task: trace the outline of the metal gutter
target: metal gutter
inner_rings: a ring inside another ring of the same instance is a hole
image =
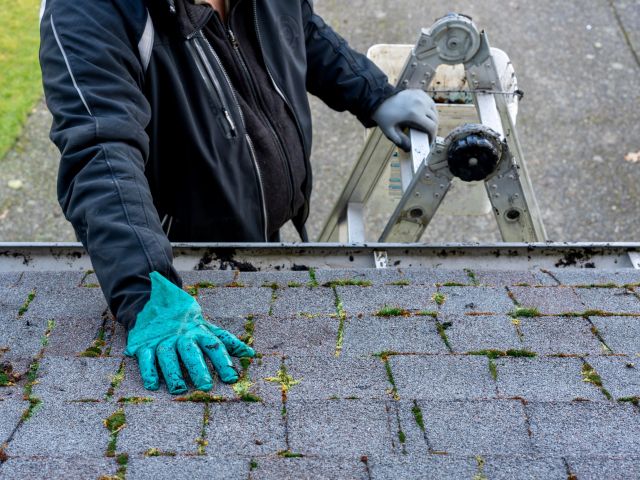
[[[388,267],[407,268],[414,267],[452,269],[471,268],[489,270],[519,270],[567,268],[574,269],[581,268],[611,270],[640,268],[640,243],[571,243],[425,244],[313,244],[267,244],[180,243],[173,244],[174,264],[178,270],[214,270],[237,269],[243,271],[296,270],[339,268],[375,268],[374,251],[385,258]],[[80,243],[0,243],[0,272],[15,271],[82,271],[91,269],[91,263],[88,255]]]

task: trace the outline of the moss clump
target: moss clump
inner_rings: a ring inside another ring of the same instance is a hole
[[[265,378],[266,381],[280,384],[282,393],[283,404],[286,403],[287,395],[288,391],[294,386],[300,383],[302,380],[296,380],[288,373],[286,368],[284,364],[282,364],[275,377],[269,377]]]
[[[22,317],[28,310],[30,305],[34,299],[36,295],[36,294],[35,290],[32,290],[28,295],[28,296],[23,305],[19,308],[18,313],[18,317]]]
[[[115,456],[118,434],[126,425],[126,417],[123,409],[119,409],[106,419],[102,421],[104,425],[110,433],[110,439],[107,447],[106,456],[111,457]]]
[[[282,450],[277,452],[277,455],[284,458],[300,458],[304,457],[304,455],[300,453],[291,452],[290,450]]]
[[[477,466],[476,473],[473,478],[473,480],[488,480],[487,477],[484,472],[485,460],[479,455],[475,457],[476,459]]]
[[[123,409],[120,409],[103,421],[104,425],[111,434],[119,433],[126,424],[126,418],[125,413]]]
[[[494,381],[497,381],[498,374],[497,370],[497,366],[493,358],[488,358],[489,366],[489,370],[492,377]]]
[[[195,297],[198,295],[198,291],[197,287],[193,286],[185,286],[184,288],[187,293],[192,296]]]
[[[193,392],[188,395],[175,398],[173,401],[178,402],[207,403],[220,403],[228,401],[224,397],[197,390]]]
[[[471,281],[474,286],[478,286],[480,283],[474,271],[468,269],[463,270],[465,271],[468,277]]]
[[[245,331],[239,338],[242,341],[247,345],[252,346],[254,342],[255,322],[255,318],[253,315],[249,315],[246,320],[244,325]]]
[[[618,398],[618,402],[626,403],[630,403],[636,406],[636,407],[640,406],[640,397],[638,396],[633,396],[631,397],[624,397]]]
[[[162,451],[156,448],[149,448],[148,450],[144,452],[144,455],[148,457],[161,457],[159,456],[175,457],[177,453],[170,451]]]
[[[120,385],[124,379],[125,375],[125,361],[123,360],[120,364],[118,371],[112,376],[111,383],[109,388],[105,396],[106,401],[112,399],[115,392]]]
[[[250,471],[253,471],[257,469],[259,465],[258,464],[253,458],[250,462]]]
[[[153,402],[153,399],[149,397],[122,397],[117,400],[118,403],[129,404],[135,404],[133,405],[149,403]]]
[[[392,371],[390,364],[388,360],[388,356],[384,356],[383,360],[388,380],[391,386],[391,388],[387,390],[387,394],[388,392],[394,400],[399,400],[400,398],[398,394],[397,389]]]
[[[325,287],[331,287],[329,288],[338,287],[353,286],[364,287],[368,287],[372,286],[372,282],[368,280],[352,279],[341,279],[337,280],[333,280],[322,285]]]
[[[310,268],[309,271],[310,280],[307,285],[311,288],[315,288],[319,286],[319,284],[316,277],[316,272],[314,268]]]
[[[581,371],[583,377],[583,381],[594,385],[600,389],[607,399],[611,400],[612,398],[611,394],[604,388],[601,377],[593,367],[589,363],[585,361],[583,364]]]
[[[95,358],[103,356],[103,350],[106,344],[104,337],[105,335],[104,329],[101,328],[99,332],[98,336],[88,348],[84,351],[79,354],[80,357],[84,357]]]
[[[415,313],[415,316],[426,316],[434,318],[437,318],[437,312],[431,311],[419,311]]]
[[[253,384],[247,377],[245,371],[242,376],[234,385],[233,383],[232,388],[236,394],[239,400],[247,402],[261,402],[262,400],[259,396],[251,392],[250,389]]]
[[[447,329],[452,326],[452,322],[444,322],[442,323],[438,321],[435,322],[438,333],[448,350],[452,351],[452,347],[451,346],[447,335],[446,332]]]
[[[619,288],[619,287],[616,283],[608,282],[610,283],[598,284],[586,284],[576,285],[575,288],[593,289],[594,288],[609,288],[607,289],[615,288]]]
[[[410,286],[411,284],[411,282],[409,280],[405,279],[401,279],[387,284],[387,285],[394,286]]]
[[[514,318],[530,318],[543,316],[537,308],[533,307],[517,307],[514,311],[510,313],[510,316]]]
[[[432,298],[433,300],[438,306],[442,306],[445,302],[446,300],[446,296],[440,292],[437,292],[433,294]]]
[[[383,361],[386,361],[390,356],[399,355],[400,355],[400,352],[394,351],[388,350],[390,351],[384,351],[377,353],[376,353],[372,355],[379,358]]]
[[[347,315],[342,302],[335,287],[333,287],[333,291],[335,299],[336,313],[339,319],[339,323],[336,341],[335,357],[339,357],[343,346],[344,338],[344,331],[346,319]]]
[[[299,288],[303,285],[297,282],[292,281],[288,283],[288,287],[291,288]]]
[[[509,349],[505,351],[489,349],[483,350],[466,352],[470,355],[486,356],[491,359],[495,359],[501,357],[512,357],[529,358],[533,358],[537,356],[537,353],[526,350]]]
[[[385,306],[374,314],[374,316],[383,317],[397,317],[401,316],[404,317],[408,317],[412,315],[408,310],[397,307],[393,307],[384,305]]]
[[[415,400],[414,399],[412,410],[413,415],[416,423],[420,429],[424,434],[425,431],[425,426],[424,421],[423,414],[419,406]]]
[[[446,282],[438,285],[448,287],[465,287],[466,285],[462,283],[456,282]]]
[[[15,382],[20,379],[20,375],[13,372],[13,366],[9,363],[0,364],[0,387],[7,387],[15,385]]]

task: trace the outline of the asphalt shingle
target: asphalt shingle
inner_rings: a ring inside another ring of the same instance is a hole
[[[529,271],[507,271],[485,270],[472,270],[476,280],[480,285],[500,287],[511,286],[555,286],[557,283],[552,276],[540,271],[535,270]]]
[[[632,454],[635,458],[618,458],[594,456],[589,456],[567,459],[571,471],[579,480],[601,480],[605,479],[626,480],[637,480],[640,476],[640,456],[637,456],[637,450]]]
[[[493,480],[510,480],[514,479],[523,480],[567,480],[568,476],[566,467],[562,458],[556,457],[509,456],[493,456],[484,458],[485,463],[483,471],[487,478]],[[582,480],[581,475],[578,479]]]
[[[446,327],[445,332],[452,350],[458,353],[482,350],[498,350],[519,349],[523,348],[512,318],[505,315],[487,316],[466,316],[459,314],[450,314],[438,316],[441,326]]]
[[[230,402],[226,403],[210,403],[209,421],[206,427],[206,437],[208,442],[207,453],[214,456],[226,455],[231,456],[240,454],[249,456],[274,454],[279,451],[286,450],[285,427],[281,405],[240,402]]]
[[[184,454],[188,453],[195,454],[197,450],[197,439],[201,438],[204,414],[204,405],[200,403],[182,402],[153,404],[128,405],[125,407],[126,425],[119,434],[117,444],[117,450],[131,454],[142,454],[151,448],[155,448],[165,452],[180,453]]]
[[[289,445],[292,452],[315,456],[320,455],[338,457],[383,456],[392,452],[393,438],[389,429],[387,411],[388,406],[382,401],[348,400],[338,400],[334,401],[290,401],[287,405]]]
[[[350,315],[362,314],[371,315],[385,307],[396,307],[414,312],[419,311],[437,311],[437,306],[432,297],[436,291],[435,287],[427,286],[387,286],[375,288],[371,287],[352,287],[337,287],[336,290],[346,312]]]
[[[589,288],[585,289],[577,288],[575,291],[587,310],[599,310],[613,313],[640,314],[640,300],[631,292],[625,289],[605,288]]]
[[[428,439],[432,450],[451,454],[468,455],[515,454],[524,454],[531,451],[531,445],[527,429],[523,405],[519,400],[468,401],[419,401],[417,403],[421,409]]]
[[[366,317],[364,318],[352,318],[345,321],[342,355],[349,356],[368,356],[386,351],[422,353],[444,353],[449,351],[438,334],[435,322],[431,317]]]
[[[444,297],[444,302],[439,310],[446,314],[455,313],[462,314],[479,312],[483,313],[506,314],[514,310],[515,306],[504,288],[492,287],[442,287],[438,290]]]
[[[465,478],[472,479],[477,472],[477,465],[475,459],[471,457],[459,457],[448,455],[432,455],[423,458],[415,459],[400,458],[380,460],[373,459],[370,463],[371,480],[383,480],[392,478],[401,479],[413,479],[424,478],[428,471],[428,478],[438,479],[455,478]]]
[[[640,362],[638,357],[604,357],[591,357],[587,360],[600,376],[604,387],[615,399],[635,397],[640,399]]]
[[[582,375],[583,362],[576,358],[496,358],[498,393],[505,397],[520,397],[530,401],[570,401],[577,398],[595,401],[606,401],[605,396],[592,384],[585,382]]]
[[[640,282],[640,272],[634,269],[608,270],[600,269],[564,270],[558,269],[551,271],[552,275],[560,281],[564,285],[585,286],[614,284],[620,286],[631,284],[635,284]]]
[[[399,396],[408,399],[441,400],[466,400],[492,398],[496,396],[495,384],[489,371],[487,358],[480,356],[430,355],[426,356],[393,356],[388,359]]]
[[[603,347],[596,336],[591,332],[591,326],[587,320],[581,317],[539,317],[537,318],[521,318],[520,327],[523,337],[523,344],[526,349],[541,354],[598,354],[603,353]]]
[[[510,291],[514,296],[519,305],[526,308],[535,308],[543,314],[555,315],[570,312],[584,312],[586,308],[572,288],[545,287],[534,288],[526,287],[509,287]]]
[[[298,355],[286,358],[287,372],[300,383],[292,387],[288,394],[289,400],[338,399],[354,398],[359,399],[381,399],[388,398],[387,390],[390,386],[387,377],[383,362],[379,358],[369,357],[362,358],[354,357],[336,357],[332,355],[324,357]]]
[[[272,290],[268,288],[254,288],[250,287],[242,288],[238,288],[222,287],[224,288],[204,289],[200,290],[198,297],[198,301],[203,311],[203,313],[214,321],[219,318],[245,317],[249,315],[255,315],[266,314],[269,312]]]
[[[15,434],[7,449],[7,453],[11,456],[83,457],[98,457],[103,455],[106,451],[109,438],[109,434],[102,421],[114,412],[114,405],[91,403],[67,403],[62,406],[56,402],[48,402],[46,398],[40,408],[36,409],[31,418],[22,424]]]
[[[596,402],[530,403],[527,407],[534,451],[547,455],[561,456],[570,455],[580,456],[601,455],[627,455],[631,452],[638,452],[640,448],[640,417],[631,405]]]
[[[28,402],[9,399],[11,400],[3,400],[0,404],[0,409],[2,413],[0,416],[0,445],[4,444],[17,426],[24,411],[28,408],[29,404]]]
[[[33,388],[33,394],[38,397],[47,399],[47,401],[56,402],[91,400],[103,400],[120,365],[122,359],[116,358],[86,358],[64,357],[45,358],[40,364],[38,372],[38,382]]]
[[[313,316],[309,317],[301,316],[293,318],[284,318],[262,317],[256,319],[254,338],[255,342],[254,346],[257,351],[264,354],[276,353],[290,355],[300,354],[329,356],[334,354],[336,347],[336,342],[340,321],[336,318],[331,318],[324,315],[317,317]]]
[[[370,282],[372,286],[382,286],[391,284],[397,282],[411,282],[405,275],[403,270],[395,268],[388,268],[386,269],[322,269],[315,272],[316,281],[321,285],[327,284],[340,281],[350,280],[366,282]]]
[[[117,466],[113,459],[102,457],[92,457],[88,458],[75,456],[63,458],[11,458],[4,464],[0,466],[0,477],[8,479],[52,480],[86,479],[93,478],[103,478],[111,475],[115,475]]]
[[[337,479],[360,480],[368,480],[366,466],[358,459],[346,460],[341,460],[328,457],[321,458],[261,458],[255,460],[256,465],[251,474],[251,480],[278,480],[285,479],[308,480],[332,480]]]
[[[279,317],[295,316],[301,314],[324,314],[322,315],[336,314],[336,303],[334,293],[332,289],[323,287],[319,288],[313,288],[302,287],[296,288],[279,289],[275,292],[277,297],[273,303],[272,308],[272,316]]]
[[[640,352],[640,317],[600,317],[594,316],[589,317],[602,337],[607,346],[615,353],[623,353],[633,355]]]
[[[165,456],[157,457],[144,457],[137,456],[130,457],[127,472],[127,480],[144,480],[148,479],[161,480],[221,480],[247,478],[249,471],[249,461],[239,458],[184,456],[169,457]]]

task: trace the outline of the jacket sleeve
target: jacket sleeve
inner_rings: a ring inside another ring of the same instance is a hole
[[[145,129],[150,120],[150,106],[142,92],[145,70],[138,46],[150,20],[142,1],[110,0],[79,1],[71,0],[48,0],[41,16],[41,36],[40,59],[47,105],[53,115],[51,138],[61,152],[57,189],[59,202],[66,218],[72,223],[78,237],[88,252],[109,306],[117,319],[129,329],[133,327],[137,314],[149,299],[151,286],[149,272],[157,271],[181,287],[180,279],[173,267],[171,244],[162,229],[144,172],[149,148],[149,141]]]
[[[303,0],[302,11],[305,30],[307,57],[307,88],[308,92],[319,97],[331,108],[338,111],[349,111],[356,116],[365,127],[372,127],[376,125],[371,119],[372,114],[383,101],[397,92],[396,88],[389,84],[387,76],[370,60],[364,55],[352,49],[343,38],[332,29],[321,17],[314,13],[311,0]]]

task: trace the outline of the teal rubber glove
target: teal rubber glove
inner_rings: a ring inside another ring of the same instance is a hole
[[[201,308],[193,297],[172,283],[157,272],[152,272],[150,276],[152,287],[150,299],[138,315],[133,329],[129,331],[125,354],[131,357],[136,356],[145,388],[156,391],[159,387],[159,377],[156,365],[156,357],[170,394],[180,394],[186,392],[187,387],[182,374],[178,356],[182,361],[196,389],[208,392],[213,386],[213,379],[206,364],[204,354],[210,359],[221,380],[225,383],[235,383],[238,379],[238,375],[232,365],[230,354],[237,357],[254,357],[255,353],[253,349],[228,332],[204,320]]]
[[[372,117],[386,136],[399,147],[406,151],[411,150],[411,140],[404,130],[410,128],[419,130],[428,134],[432,142],[436,137],[439,119],[435,103],[427,93],[419,89],[406,89],[386,99],[374,113]]]

